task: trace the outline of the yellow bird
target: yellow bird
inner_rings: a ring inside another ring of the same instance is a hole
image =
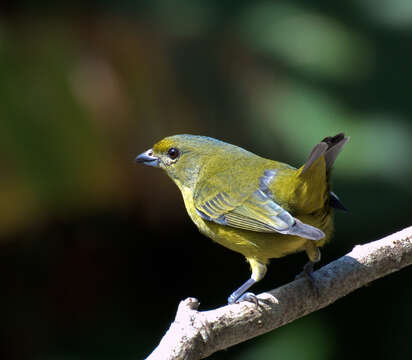
[[[181,191],[187,212],[192,220],[203,234],[224,246],[245,256],[251,267],[251,278],[229,296],[228,303],[246,300],[255,300],[254,294],[246,292],[252,285],[264,277],[269,259],[282,257],[295,252],[306,251],[309,261],[304,268],[306,274],[311,277],[314,263],[320,260],[319,247],[323,246],[331,237],[333,230],[333,213],[332,208],[345,209],[335,194],[331,192],[329,182],[331,168],[338,154],[350,138],[341,133],[332,137],[327,137],[314,147],[305,164],[298,169],[287,164],[263,158],[241,148],[209,137],[189,135],[177,135],[165,138],[137,157],[136,162],[151,166],[162,168],[176,184]]]

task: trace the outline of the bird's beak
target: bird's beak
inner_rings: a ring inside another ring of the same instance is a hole
[[[158,167],[159,165],[159,160],[157,157],[153,156],[153,152],[152,149],[150,149],[145,152],[137,156],[135,160],[137,164],[138,163],[142,163],[145,165],[149,166]]]

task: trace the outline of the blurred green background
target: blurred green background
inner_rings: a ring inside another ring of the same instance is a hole
[[[343,131],[352,138],[337,161],[334,176],[334,190],[351,212],[337,214],[335,240],[323,250],[322,265],[345,254],[356,244],[372,241],[411,224],[412,128],[412,2],[408,0],[366,0],[334,2],[324,0],[278,1],[167,1],[86,1],[58,2],[8,0],[0,4],[0,148],[2,156],[0,179],[0,359],[141,359],[151,352],[173,319],[179,300],[191,295],[200,299],[202,310],[224,305],[229,294],[249,277],[249,268],[242,257],[201,236],[186,214],[180,195],[174,184],[162,172],[134,164],[134,157],[165,136],[180,133],[208,135],[236,144],[261,155],[300,166],[315,143],[327,136]],[[403,270],[360,290],[325,309],[260,338],[212,355],[210,359],[403,359],[411,357],[412,290],[410,284],[411,269]],[[306,261],[304,253],[273,261],[266,278],[253,289],[258,293],[291,281]]]

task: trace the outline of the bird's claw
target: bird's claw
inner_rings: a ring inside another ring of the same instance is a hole
[[[258,305],[258,299],[254,293],[248,292],[244,293],[244,294],[237,298],[232,297],[232,294],[228,299],[228,304],[232,304],[237,303],[244,301],[248,301],[254,303],[257,307]]]
[[[312,286],[315,291],[315,292],[318,297],[320,296],[320,292],[319,288],[316,283],[316,281],[313,275],[313,262],[309,261],[304,267],[302,272],[297,275],[296,274],[295,280],[300,279],[304,277],[304,278],[308,279]]]

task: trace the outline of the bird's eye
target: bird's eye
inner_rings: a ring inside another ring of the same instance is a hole
[[[173,147],[168,150],[168,154],[169,158],[173,159],[172,160],[176,159],[179,155],[179,150],[176,148]]]

